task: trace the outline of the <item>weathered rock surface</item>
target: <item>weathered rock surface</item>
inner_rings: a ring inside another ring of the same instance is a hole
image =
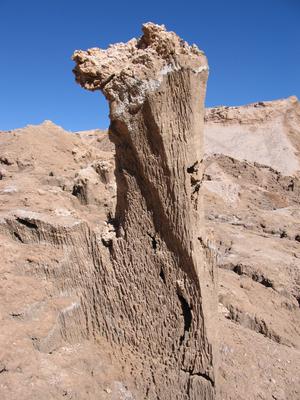
[[[94,302],[99,295],[94,291],[98,265],[95,259],[104,247],[101,237],[108,232],[107,218],[114,210],[115,186],[113,175],[113,162],[111,154],[90,145],[86,139],[84,146],[80,135],[71,134],[51,123],[47,122],[39,126],[31,126],[12,132],[1,132],[1,165],[5,173],[0,182],[0,242],[1,300],[0,307],[1,323],[0,346],[0,399],[113,399],[130,398],[123,379],[124,375],[106,340],[97,335]],[[93,184],[89,185],[89,176],[85,176],[88,196],[82,205],[82,197],[74,189],[78,184],[78,177],[87,169],[97,171],[98,181],[91,173]]]
[[[108,322],[111,311],[104,308],[103,297],[107,299],[113,294],[98,279],[120,273],[113,266],[111,253],[116,237],[115,212],[117,197],[114,169],[114,147],[105,131],[89,131],[72,134],[48,121],[43,124],[9,132],[0,132],[0,283],[0,397],[5,400],[60,399],[130,399],[151,398],[158,383],[155,373],[160,370],[159,362],[153,366],[153,376],[147,376],[149,357],[141,358],[132,353],[137,343],[119,346],[109,337],[102,337],[103,312]],[[300,123],[299,102],[294,98],[273,102],[253,104],[249,106],[211,109],[206,111],[204,173],[201,186],[207,229],[211,230],[219,269],[219,382],[222,399],[231,400],[284,399],[298,400],[300,396],[300,360],[299,343],[300,309],[300,234],[299,175]],[[147,235],[149,249],[142,256],[156,261],[161,254],[163,241]],[[153,291],[161,296],[165,289],[166,270],[157,281],[153,280]],[[122,283],[129,280],[129,270],[116,291],[129,290]],[[178,308],[183,322],[175,336],[180,337],[184,331],[183,312]],[[270,137],[270,128],[273,134],[272,146],[268,146],[264,136]],[[137,387],[140,391],[150,388],[144,397],[136,394]],[[229,136],[233,122],[240,128]],[[120,333],[117,324],[107,332]],[[269,128],[264,127],[267,109]],[[155,330],[155,325],[147,330],[149,336]],[[253,132],[247,152],[245,146]],[[163,316],[164,304],[158,316]]]
[[[127,368],[119,367],[127,352],[121,354],[105,340],[95,333],[95,340],[90,340],[79,330],[85,325],[79,319],[79,303],[88,304],[88,298],[81,296],[83,285],[94,287],[95,266],[92,251],[85,247],[87,226],[93,245],[97,244],[97,254],[107,254],[107,266],[110,252],[106,246],[116,232],[107,222],[114,213],[115,201],[114,155],[106,132],[94,131],[72,134],[48,122],[39,126],[31,126],[12,132],[1,132],[1,168],[3,175],[0,181],[1,224],[0,259],[1,281],[0,390],[2,399],[107,399],[130,398],[130,368],[136,371],[137,361],[130,361]],[[298,400],[300,388],[299,323],[300,241],[299,173],[287,176],[267,165],[251,161],[252,154],[245,154],[246,160],[239,160],[227,155],[228,145],[226,137],[219,136],[218,155],[209,150],[209,141],[215,138],[214,123],[205,124],[205,150],[208,155],[205,162],[203,189],[207,228],[213,230],[219,273],[220,384],[222,399],[287,399]],[[83,204],[73,189],[81,170],[105,163],[99,174],[98,189]],[[300,147],[300,135],[297,129],[286,129],[291,124],[290,116],[298,113],[299,103],[288,100],[266,103],[266,107],[277,109],[279,103],[288,105],[284,128],[276,134],[287,136],[296,150]],[[95,314],[89,313],[90,332],[97,332]],[[243,126],[250,123],[245,117],[240,129],[243,136]],[[258,147],[262,137],[257,135],[253,137]],[[300,119],[293,118],[295,128],[300,126]],[[244,112],[242,107],[232,109],[239,114]],[[243,143],[241,139],[236,145],[236,153]],[[247,109],[257,111],[257,107],[249,105]],[[232,122],[222,119],[224,127]],[[97,198],[97,204],[88,202],[93,198]],[[102,296],[96,291],[93,300]]]
[[[107,50],[93,49],[86,51],[76,51],[74,55],[76,80],[85,88],[91,90],[102,90],[109,102],[111,123],[110,134],[115,146],[117,196],[116,211],[112,221],[115,233],[107,243],[113,274],[99,274],[98,292],[105,290],[107,295],[100,299],[103,308],[98,310],[99,332],[113,344],[126,347],[134,356],[143,361],[142,376],[136,383],[139,397],[173,399],[215,399],[216,387],[215,355],[214,351],[216,331],[216,286],[212,257],[206,244],[203,207],[199,200],[199,192],[202,176],[202,148],[205,92],[208,68],[205,56],[195,46],[191,47],[171,32],[167,32],[164,27],[148,23],[143,26],[143,36],[138,40],[134,39],[127,43],[114,45]],[[143,382],[147,380],[153,381],[148,387]]]
[[[220,331],[222,335],[220,342],[221,365],[220,370],[221,399],[298,399],[300,395],[300,314],[299,306],[300,282],[300,244],[299,240],[300,222],[300,104],[295,97],[282,100],[253,104],[243,107],[225,107],[207,110],[205,129],[205,150],[207,154],[203,187],[205,194],[205,209],[208,226],[213,229],[218,254],[219,280]]]
[[[255,162],[271,167],[285,175],[291,175],[300,170],[299,155],[300,150],[299,143],[299,127],[300,109],[298,100],[294,95],[287,99],[269,102],[261,102],[241,107],[222,107],[207,109],[205,118],[206,122],[207,141],[206,142],[206,153],[209,154],[219,153],[230,156],[241,161],[245,159],[251,162]]]

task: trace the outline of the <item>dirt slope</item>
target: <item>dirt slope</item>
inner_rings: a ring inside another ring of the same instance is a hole
[[[128,357],[125,348],[122,354],[112,348],[106,339],[95,333],[92,338],[81,327],[86,324],[91,332],[97,332],[96,310],[104,293],[95,292],[94,277],[98,267],[94,254],[100,254],[105,265],[112,233],[107,222],[114,211],[116,196],[114,173],[114,154],[106,132],[94,131],[72,134],[49,122],[39,125],[0,134],[0,237],[0,272],[0,308],[1,322],[0,345],[0,391],[2,399],[133,399],[134,382],[129,379],[131,368],[143,370],[143,363],[134,359],[124,367],[121,360]],[[206,222],[219,266],[219,334],[221,399],[287,399],[298,400],[300,396],[300,204],[300,186],[298,169],[300,142],[299,103],[292,98],[276,102],[207,111],[205,172],[201,190],[205,196]],[[272,128],[274,145],[268,147],[264,135],[270,135],[268,126]],[[247,140],[251,135],[250,145],[244,146],[243,131]],[[91,298],[94,302],[94,310],[89,306]],[[264,150],[258,152],[262,140]],[[89,243],[84,252],[82,243]]]
[[[300,103],[292,96],[288,99],[271,102],[262,102],[242,107],[208,109],[206,115],[206,171],[204,184],[207,225],[213,230],[217,248],[219,271],[220,350],[221,356],[221,386],[223,399],[298,399],[300,395],[300,316],[299,308],[300,290],[300,185],[299,177],[300,145]]]

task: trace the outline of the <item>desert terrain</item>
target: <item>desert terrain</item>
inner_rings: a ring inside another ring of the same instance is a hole
[[[147,156],[148,147],[138,141],[119,144],[116,132],[96,130],[69,132],[50,121],[10,131],[0,131],[0,313],[1,321],[0,344],[0,394],[2,400],[65,399],[91,400],[170,399],[196,399],[200,392],[205,399],[242,400],[299,400],[300,393],[300,104],[295,96],[290,98],[235,107],[218,107],[205,110],[203,155],[199,175],[194,163],[188,169],[187,180],[177,173],[182,165],[165,181],[152,171],[172,165],[167,153],[179,151],[178,164],[190,162],[198,150],[193,144],[184,153],[183,147],[173,148],[168,136],[162,138],[165,153],[152,162]],[[155,115],[157,108],[164,106],[151,100],[147,116],[129,122],[148,132],[148,124],[154,132],[158,121],[168,131],[169,127]],[[150,195],[161,182],[179,187],[179,194],[168,209],[159,196]],[[186,238],[202,245],[196,259],[185,242]],[[165,88],[166,94],[175,87],[187,88],[177,75]],[[153,140],[147,136],[152,152],[157,152],[156,144],[160,139],[158,133]],[[179,183],[192,183],[191,209],[188,209],[190,191]],[[181,107],[183,118],[178,133],[190,122]],[[198,365],[192,367],[192,355],[200,353]],[[131,159],[126,150],[137,149],[137,158]],[[157,226],[156,213],[163,221],[167,228]],[[131,203],[124,203],[122,195],[126,189]],[[126,228],[124,233],[116,222],[116,214]],[[179,215],[175,226],[169,208]],[[91,85],[90,76],[84,75],[82,84]],[[176,101],[166,113],[178,112]],[[181,267],[186,261],[195,271]],[[115,130],[125,132],[120,123]],[[177,386],[185,389],[182,396]],[[215,298],[218,306],[214,313]]]

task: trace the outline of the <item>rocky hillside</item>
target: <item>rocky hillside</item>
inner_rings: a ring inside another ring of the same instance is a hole
[[[220,375],[223,399],[298,399],[300,395],[300,236],[300,105],[295,97],[284,100],[257,103],[242,107],[224,107],[207,110],[205,130],[206,137],[205,206],[207,226],[213,230],[218,255],[219,279],[220,352],[221,356]]]
[[[97,275],[108,262],[111,241],[114,234],[111,223],[114,214],[117,195],[114,172],[114,148],[106,132],[92,131],[70,133],[46,120],[42,125],[0,133],[1,152],[0,159],[0,269],[1,273],[0,290],[1,329],[0,340],[0,399],[134,399],[131,369],[143,371],[143,360],[132,359],[127,365],[121,362],[130,354],[111,347],[109,340],[99,334],[97,315],[103,299],[111,294],[100,292]],[[204,175],[202,187],[207,228],[210,232],[210,242],[217,259],[219,287],[219,376],[222,399],[257,399],[298,400],[300,396],[300,176],[300,103],[294,98],[272,102],[263,102],[243,107],[223,107],[206,110]],[[149,243],[156,247],[156,238],[149,236]]]

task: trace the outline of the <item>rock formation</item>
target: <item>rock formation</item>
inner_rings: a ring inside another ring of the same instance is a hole
[[[100,130],[70,133],[48,121],[40,125],[0,133],[1,144],[0,165],[0,313],[1,322],[0,345],[0,400],[46,400],[50,399],[111,400],[140,399],[132,374],[145,391],[154,385],[151,377],[145,375],[149,363],[134,356],[122,345],[122,352],[99,333],[103,291],[98,281],[105,268],[106,276],[113,273],[109,243],[115,239],[115,230],[110,221],[115,212],[116,197],[114,148],[107,133]],[[300,307],[300,201],[300,176],[295,167],[300,160],[300,102],[293,98],[270,102],[262,102],[241,107],[222,107],[206,110],[204,171],[201,188],[207,229],[213,230],[219,282],[219,373],[218,382],[223,400],[255,400],[259,399],[298,400],[300,393]],[[265,154],[266,138],[273,138],[269,151]],[[294,169],[289,176],[284,171],[290,170]]]
[[[164,27],[148,23],[143,26],[143,37],[112,46],[107,50],[94,49],[74,52],[76,80],[86,89],[102,91],[109,102],[111,123],[109,131],[115,147],[117,198],[115,215],[110,219],[111,234],[104,240],[110,254],[111,270],[99,270],[96,284],[98,297],[93,300],[99,304],[98,315],[99,333],[107,338],[109,342],[127,349],[141,364],[141,378],[136,379],[138,398],[191,399],[214,399],[216,395],[216,357],[215,353],[216,319],[216,287],[213,258],[206,244],[203,209],[199,192],[202,176],[202,145],[203,137],[204,101],[208,68],[205,56],[196,46],[190,46]],[[148,386],[140,380],[151,382]]]
[[[48,121],[40,125],[0,133],[0,396],[1,400],[46,400],[50,399],[113,400],[192,398],[213,398],[219,386],[222,400],[299,400],[300,394],[300,104],[295,97],[271,102],[261,102],[240,107],[219,107],[206,110],[204,130],[204,161],[198,164],[194,162],[202,157],[201,129],[203,111],[197,98],[203,96],[206,76],[204,56],[182,43],[182,56],[171,63],[166,48],[174,40],[174,56],[181,46],[176,36],[154,26],[150,27],[165,39],[165,47],[156,45],[155,34],[149,43],[149,28],[145,28],[144,39],[119,46],[118,61],[126,61],[123,51],[150,59],[149,64],[128,59],[128,68],[140,70],[132,78],[121,71],[105,83],[118,89],[106,93],[112,105],[112,123],[110,133],[100,131],[68,132]],[[106,56],[117,50],[113,47],[106,52],[95,50],[80,53],[85,64],[78,65],[78,79],[83,78],[91,89],[96,75],[119,64],[106,65]],[[213,246],[218,268],[219,290],[218,322],[214,321],[214,281],[210,251],[206,246],[204,223],[207,230],[213,230]],[[142,80],[143,96],[128,83],[142,76],[144,70],[146,78]],[[189,69],[190,50],[200,64]],[[220,332],[219,348],[214,347],[215,324]],[[122,78],[131,91],[120,92]],[[193,120],[193,108],[198,110],[200,121]],[[219,366],[215,360],[215,351],[219,353]],[[177,119],[178,109],[184,117]],[[166,58],[158,56],[162,50]],[[198,123],[198,134],[193,128]]]

